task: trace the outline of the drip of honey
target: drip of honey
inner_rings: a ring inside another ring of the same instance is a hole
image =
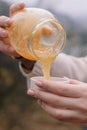
[[[45,79],[50,79],[50,71],[51,63],[53,62],[57,55],[55,53],[54,55],[53,48],[54,47],[50,47],[43,45],[48,43],[40,44],[39,44],[41,36],[41,35],[46,36],[52,35],[53,31],[52,28],[48,27],[50,26],[44,25],[46,26],[41,26],[43,27],[39,29],[34,37],[33,50],[35,54],[38,58],[38,60],[40,60],[42,67],[42,69],[44,76]],[[45,41],[40,41],[43,42]]]

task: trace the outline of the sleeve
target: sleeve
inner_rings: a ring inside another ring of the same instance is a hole
[[[66,77],[75,79],[80,81],[87,82],[87,70],[86,72],[87,66],[87,56],[83,57],[76,57],[68,55],[62,53],[62,54],[59,55],[53,63],[51,69],[51,75],[54,76],[64,77],[64,76]]]

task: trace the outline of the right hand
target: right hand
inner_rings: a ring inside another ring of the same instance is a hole
[[[2,16],[0,16],[0,51],[10,56],[18,57],[20,55],[18,54],[17,53],[13,48],[10,43],[10,41],[8,37],[8,30],[7,32],[6,27],[10,27],[12,23],[12,19],[11,21],[10,17]],[[15,12],[24,8],[25,6],[26,5],[22,2],[14,4],[10,7],[9,12],[10,16],[12,16]]]
[[[57,82],[49,80],[41,80],[35,81],[35,84],[40,88],[38,89],[34,87],[30,88],[27,93],[31,96],[32,96],[39,100],[38,101],[39,105],[51,116],[55,119],[59,121],[67,122],[70,123],[74,123],[74,124],[87,126],[87,83],[81,82],[73,79],[69,79],[69,83]],[[41,90],[42,88],[42,92]]]

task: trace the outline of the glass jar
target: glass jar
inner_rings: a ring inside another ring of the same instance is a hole
[[[13,47],[17,52],[18,53],[25,58],[31,60],[36,60],[48,57],[54,57],[60,53],[63,49],[65,45],[66,35],[64,28],[61,24],[55,17],[55,16],[48,11],[43,9],[35,8],[26,8],[20,11],[17,11],[11,18],[13,21],[13,23],[11,27],[7,28],[9,35],[9,37],[11,44]]]

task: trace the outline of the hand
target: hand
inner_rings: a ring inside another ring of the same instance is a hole
[[[13,48],[11,47],[10,42],[8,37],[8,33],[6,29],[6,27],[10,27],[12,23],[12,20],[8,17],[4,16],[0,16],[0,51],[8,55],[18,57],[19,56]],[[23,9],[25,6],[25,4],[23,2],[19,2],[21,3],[14,4],[11,6],[9,12],[11,17],[16,11]]]
[[[21,62],[21,65],[23,69],[25,72],[26,73],[32,72],[30,71],[32,70],[34,65],[36,61],[31,61],[24,58],[19,55],[13,48],[10,43],[8,36],[8,30],[7,32],[6,27],[10,27],[12,23],[12,20],[8,17],[4,16],[0,16],[0,51],[10,56],[14,56],[17,61]],[[19,2],[21,3],[14,4],[11,6],[9,12],[10,16],[12,16],[16,11],[21,10],[25,7],[25,4],[23,2]]]
[[[54,118],[60,121],[68,122],[77,124],[82,125],[87,125],[87,84],[76,80],[70,80],[70,83],[68,84],[58,82],[43,80],[39,80],[41,81],[36,81],[36,85],[40,88],[44,90],[45,91],[38,90],[40,89],[31,88],[28,90],[28,94],[38,99],[38,104],[50,115]]]

